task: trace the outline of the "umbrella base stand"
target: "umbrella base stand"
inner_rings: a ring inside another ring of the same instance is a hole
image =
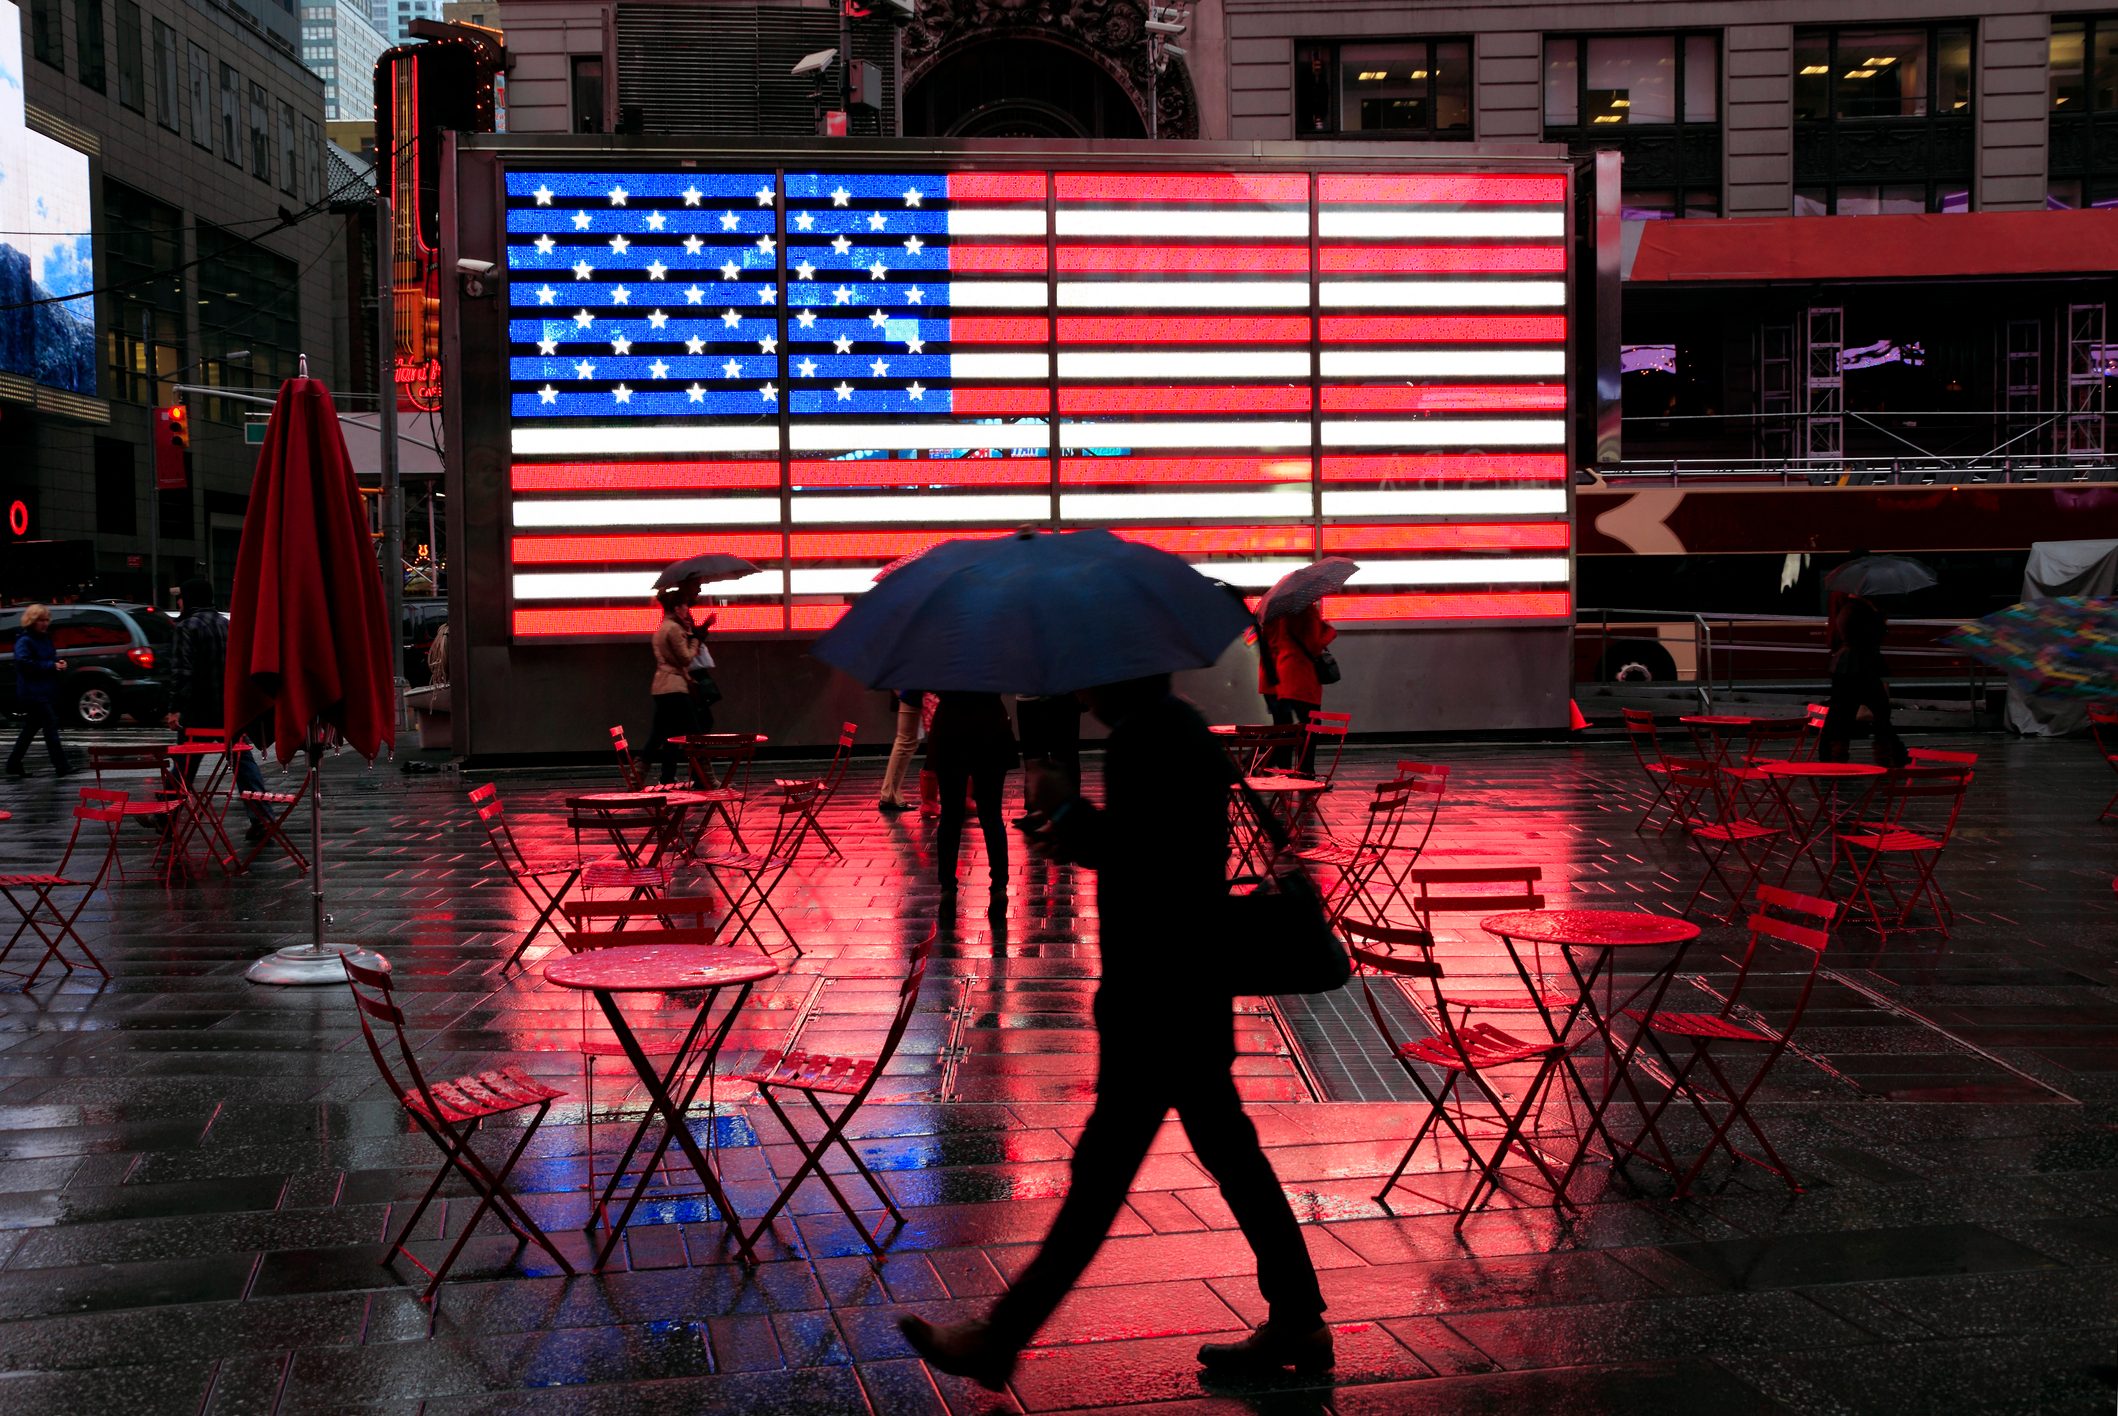
[[[328,944],[321,947],[305,944],[281,949],[253,962],[246,972],[246,980],[256,984],[287,986],[313,986],[345,983],[346,975],[339,960],[349,956],[356,965],[387,971],[390,964],[381,956],[351,944]]]

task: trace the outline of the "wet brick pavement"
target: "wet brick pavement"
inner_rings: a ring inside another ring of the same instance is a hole
[[[247,961],[305,929],[307,892],[285,864],[172,890],[134,880],[92,903],[84,926],[117,977],[0,994],[0,1412],[1036,1412],[1086,1407],[1274,1415],[1465,1411],[2111,1411],[2118,1342],[2118,826],[2092,820],[2112,784],[2085,744],[1950,740],[1984,754],[1962,831],[1941,871],[1960,915],[1952,938],[1842,930],[1800,1037],[1758,1107],[1809,1190],[1793,1199],[1771,1175],[1715,1168],[1703,1193],[1678,1203],[1659,1173],[1590,1164],[1572,1186],[1580,1216],[1565,1223],[1526,1186],[1455,1231],[1449,1205],[1469,1184],[1461,1152],[1429,1144],[1386,1209],[1372,1197],[1419,1119],[1403,1075],[1378,1048],[1357,994],[1244,1007],[1239,1080],[1319,1263],[1339,1346],[1335,1380],[1204,1389],[1192,1351],[1262,1316],[1246,1248],[1174,1124],[1163,1134],[1109,1243],[999,1398],[925,1371],[898,1339],[896,1316],[974,1313],[1020,1269],[1058,1202],[1092,1082],[1093,901],[1072,871],[1014,861],[1004,929],[985,921],[983,848],[970,833],[963,919],[945,934],[906,1042],[854,1130],[910,1221],[877,1263],[812,1180],[744,1273],[704,1200],[676,1191],[649,1204],[604,1275],[571,1278],[481,1232],[432,1308],[417,1302],[417,1270],[379,1267],[386,1225],[422,1191],[436,1159],[380,1086],[342,989],[264,990],[242,981]],[[512,1063],[567,1091],[516,1177],[531,1209],[582,1259],[587,1157],[620,1144],[611,1117],[584,1125],[581,1046],[609,1047],[579,1000],[503,963],[528,916],[466,809],[456,775],[407,776],[346,761],[329,769],[333,932],[386,953],[434,1074]],[[807,953],[754,999],[728,1056],[779,1044],[798,1025],[813,1049],[858,1055],[880,1039],[906,955],[935,914],[927,825],[872,812],[877,763],[863,759],[828,817],[846,858],[806,861],[780,897]],[[1637,772],[1623,746],[1421,748],[1455,769],[1430,860],[1537,862],[1555,904],[1674,909],[1699,867],[1678,839],[1636,836]],[[798,1157],[741,1088],[722,1087],[697,1117],[739,1208],[759,1212]],[[46,868],[64,839],[57,786],[40,778],[8,792],[2,869]],[[546,848],[567,850],[558,801],[612,782],[581,777],[501,777],[512,812]],[[1680,986],[1698,1000],[1730,985],[1737,934],[1714,927],[1685,960]],[[1343,831],[1390,755],[1352,752],[1329,811]],[[1455,973],[1503,973],[1505,959],[1469,924],[1441,942]],[[450,1197],[422,1226],[429,1261],[469,1218],[470,1202]],[[1548,1152],[1571,1154],[1579,1118],[1554,1099],[1535,1123]],[[1786,1000],[1792,962],[1770,959],[1762,998]],[[597,1067],[598,1108],[617,1103],[614,1059]]]

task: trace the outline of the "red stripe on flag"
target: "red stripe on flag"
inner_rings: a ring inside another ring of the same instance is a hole
[[[1042,315],[1031,317],[980,316],[971,317],[957,316],[949,320],[949,340],[954,344],[1042,345],[1047,342],[1050,332],[1049,321]]]
[[[1311,327],[1306,315],[1269,316],[1157,315],[1148,319],[1134,316],[1062,316],[1057,320],[1059,342],[1063,345],[1207,344],[1231,345],[1309,344]],[[955,332],[962,325],[980,323],[976,320],[952,320],[950,338],[961,343],[964,337]]]
[[[1059,479],[1062,486],[1149,485],[1160,483],[1272,483],[1307,482],[1312,472],[1308,457],[1147,457],[1061,458]]]
[[[1517,523],[1446,523],[1422,525],[1360,525],[1326,524],[1323,530],[1323,549],[1328,554],[1403,552],[1412,553],[1508,550],[1566,550],[1570,542],[1570,529],[1564,521]]]
[[[1062,415],[1127,414],[1230,414],[1307,413],[1311,409],[1310,391],[1305,387],[1225,386],[1126,387],[1119,388],[1062,386],[1059,391],[1059,405]],[[955,393],[955,411],[965,412],[963,389]]]
[[[1567,404],[1567,389],[1561,384],[1484,385],[1468,384],[1424,386],[1379,385],[1375,386],[1328,386],[1322,391],[1325,412],[1468,412],[1564,411]]]
[[[1044,246],[966,244],[953,244],[948,251],[948,267],[951,274],[1026,273],[1043,273],[1046,268],[1046,251]]]
[[[1223,173],[1061,173],[1055,174],[1056,194],[1061,202],[1121,202],[1306,203],[1310,192],[1307,174]]]
[[[1313,552],[1311,529],[1306,525],[1264,527],[1171,528],[1163,527],[1114,527],[1113,532],[1121,538],[1182,555],[1294,555],[1308,558]]]
[[[755,561],[778,559],[783,549],[779,532],[633,534],[629,535],[516,535],[510,542],[511,560],[518,565],[666,563],[705,552],[723,552]]]
[[[1379,274],[1416,272],[1439,273],[1560,273],[1566,269],[1566,251],[1560,246],[1379,246],[1325,246],[1319,251],[1319,268],[1325,273]]]
[[[1319,177],[1319,201],[1325,203],[1373,204],[1392,203],[1486,203],[1559,202],[1565,199],[1567,178],[1560,174],[1475,175],[1448,174],[1329,174]]]
[[[1337,623],[1368,622],[1393,620],[1416,621],[1563,619],[1572,616],[1570,593],[1558,592],[1432,593],[1326,596],[1321,607],[1326,619]]]
[[[889,459],[797,460],[790,465],[791,484],[800,487],[882,486],[887,487],[1040,485],[1049,483],[1049,460],[1043,456],[1032,458]]]
[[[793,532],[790,538],[790,556],[797,563],[828,561],[873,561],[879,565],[954,539],[988,539],[1014,534],[1011,528],[986,530],[955,528],[944,530]]]
[[[1359,315],[1323,315],[1319,321],[1323,343],[1430,343],[1557,342],[1566,338],[1566,317],[1559,315],[1365,316]]]
[[[983,173],[951,173],[947,179],[947,197],[953,203],[992,201],[1043,201],[1045,197],[1045,175],[1040,172],[1012,173],[987,172]]]
[[[1181,245],[1075,245],[1063,243],[1058,248],[1058,269],[1064,273],[1183,273],[1307,273],[1310,264],[1307,245]],[[957,256],[964,248],[956,247],[949,253],[952,271],[957,267]]]
[[[1051,406],[1051,394],[1049,388],[1006,388],[957,386],[951,393],[951,410],[958,415],[983,416],[1032,414],[1041,415],[1048,414]]]
[[[1387,481],[1405,485],[1427,482],[1500,482],[1565,481],[1569,474],[1565,454],[1460,454],[1380,455],[1326,455],[1322,460],[1322,477],[1326,483]]]
[[[515,492],[667,491],[742,488],[776,488],[780,482],[777,460],[740,462],[662,462],[616,463],[574,462],[518,463],[511,466],[511,486]]]
[[[624,607],[552,608],[518,609],[513,612],[514,638],[565,638],[599,636],[630,637],[652,635],[663,616],[653,605],[640,608]],[[783,608],[777,604],[716,607],[718,632],[776,632],[785,628]]]

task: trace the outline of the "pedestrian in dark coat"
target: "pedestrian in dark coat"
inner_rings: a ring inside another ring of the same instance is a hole
[[[1847,761],[1859,710],[1865,706],[1872,716],[1872,752],[1879,765],[1893,769],[1906,765],[1910,758],[1892,723],[1890,693],[1885,677],[1883,646],[1888,620],[1873,601],[1856,594],[1836,595],[1830,626],[1831,684],[1826,721],[1821,732],[1818,756],[1821,761]]]
[[[18,705],[24,722],[7,761],[7,774],[12,777],[27,776],[26,752],[37,733],[42,732],[55,776],[64,777],[71,771],[60,736],[55,702],[58,676],[67,666],[58,656],[51,635],[51,611],[44,604],[31,604],[24,609],[13,651]]]
[[[957,894],[957,868],[961,836],[966,816],[966,790],[975,800],[987,849],[990,877],[990,909],[1004,910],[1008,858],[1007,823],[1002,801],[1005,775],[1017,764],[1017,747],[1001,696],[987,693],[945,692],[935,695],[938,701],[927,742],[926,761],[939,783],[941,809],[935,845],[943,912],[953,909]]]
[[[217,608],[213,585],[202,577],[186,580],[179,590],[180,616],[175,628],[168,669],[169,700],[164,725],[177,732],[181,743],[184,729],[225,729],[225,688],[229,637],[227,621]],[[234,768],[238,792],[264,793],[265,783],[254,751],[237,752]],[[249,839],[260,839],[266,832],[263,822],[269,814],[259,802],[245,800],[243,805],[251,820]],[[182,769],[186,783],[194,781],[199,759],[185,758]]]
[[[1102,976],[1094,1004],[1099,1059],[1095,1106],[1073,1150],[1069,1191],[1042,1248],[985,1320],[938,1328],[916,1318],[900,1321],[908,1340],[931,1365],[997,1390],[1005,1384],[1019,1354],[1087,1267],[1122,1206],[1131,1183],[1167,1113],[1175,1108],[1198,1161],[1215,1180],[1258,1261],[1258,1283],[1270,1311],[1267,1323],[1242,1342],[1202,1346],[1200,1362],[1221,1372],[1322,1371],[1332,1364],[1332,1340],[1315,1271],[1294,1216],[1234,1086],[1233,1000],[1213,979],[1212,921],[1226,896],[1229,766],[1198,712],[1171,693],[1166,675],[1086,691],[1088,706],[1109,728],[1103,807],[1088,803],[1057,773],[1033,769],[1030,803],[1049,823],[1039,835],[1040,849],[1096,870]]]

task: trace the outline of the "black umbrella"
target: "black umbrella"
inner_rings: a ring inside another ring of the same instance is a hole
[[[740,578],[757,572],[758,568],[750,561],[730,554],[714,552],[700,554],[672,563],[661,572],[654,584],[656,590],[672,588],[689,581],[702,583]]]
[[[1357,563],[1345,557],[1330,557],[1290,572],[1279,580],[1268,592],[1259,606],[1258,619],[1263,620],[1297,614],[1318,603],[1323,596],[1341,589],[1358,569]]]
[[[1921,562],[1907,557],[1888,555],[1872,555],[1857,558],[1841,565],[1825,576],[1825,588],[1829,591],[1870,597],[1909,594],[1938,584],[1935,573]]]

